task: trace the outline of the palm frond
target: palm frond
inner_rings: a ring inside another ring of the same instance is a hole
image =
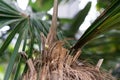
[[[115,0],[117,1],[113,1],[115,2],[107,8],[93,23],[92,24],[85,32],[82,36],[72,48],[72,49],[77,50],[81,48],[89,41],[99,34],[103,32],[107,29],[111,29],[109,28],[113,27],[117,25],[118,26],[120,26],[120,25],[118,25],[120,22],[119,18],[120,16],[119,17],[120,11],[120,0]],[[113,21],[116,20],[116,22]]]
[[[64,35],[68,36],[69,37],[73,37],[79,29],[80,26],[84,21],[91,7],[91,2],[88,2],[84,9],[80,10],[74,18],[73,20],[75,21],[72,21],[72,23],[68,30],[65,31]]]
[[[15,46],[14,51],[10,59],[10,61],[8,65],[4,79],[4,80],[8,80],[12,71],[15,60],[20,46],[22,39],[23,32],[22,34],[22,31],[19,35],[18,39]]]
[[[49,24],[47,22],[43,22],[41,18],[38,13],[35,13],[31,12],[31,14],[27,15],[29,14],[25,12],[20,9],[13,3],[9,1],[4,0],[0,0],[0,28],[4,27],[5,25],[9,25],[12,30],[11,29],[10,34],[8,33],[6,33],[10,35],[6,38],[6,39],[2,45],[0,49],[0,56],[4,55],[4,52],[7,48],[11,42],[14,38],[17,33],[20,36],[17,38],[17,42],[15,44],[14,50],[11,57],[7,68],[6,73],[4,77],[4,80],[8,80],[10,77],[10,75],[13,69],[13,66],[17,57],[19,49],[21,45],[21,43],[22,39],[25,43],[24,46],[23,51],[25,51],[25,48],[28,47],[28,56],[31,57],[32,55],[32,53],[34,49],[33,50],[36,40],[40,49],[40,33],[42,32],[46,35],[47,35],[49,27]],[[18,66],[16,72],[17,73],[19,73],[15,75],[14,79],[17,79],[19,74],[20,74],[19,71],[20,70],[19,66],[21,66],[21,58],[18,64],[17,64]],[[29,40],[29,47],[26,43],[27,40]]]

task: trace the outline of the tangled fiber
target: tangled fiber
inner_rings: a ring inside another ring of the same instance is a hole
[[[27,63],[29,68],[27,72],[23,75],[23,80],[115,80],[115,78],[114,78],[108,73],[104,71],[100,71],[98,67],[97,69],[97,66],[92,66],[94,65],[87,64],[80,62],[77,61],[77,57],[79,56],[81,52],[79,50],[77,53],[73,58],[71,55],[67,54],[68,50],[64,48],[63,47],[62,45],[63,43],[59,41],[57,41],[53,46],[52,44],[50,48],[47,47],[46,52],[50,54],[50,55],[46,57],[44,56],[46,55],[42,55],[41,59],[40,57],[36,59],[32,60],[32,59],[27,60]],[[43,51],[44,53],[45,54],[45,51]]]

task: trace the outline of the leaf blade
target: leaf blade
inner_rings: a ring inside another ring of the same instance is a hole
[[[15,46],[14,51],[10,59],[10,61],[7,68],[4,78],[4,80],[9,80],[10,75],[15,61],[17,55],[20,45],[20,44],[22,40],[22,33],[20,33]]]
[[[92,22],[92,24],[85,32],[82,36],[77,42],[74,46],[73,44],[73,48],[72,46],[71,50],[76,49],[73,51],[77,50],[76,51],[81,48],[89,41],[93,38],[98,34],[100,34],[99,30],[100,31],[102,29],[104,29],[104,27],[103,25],[101,29],[99,29],[101,24],[103,24],[105,20],[108,20],[109,19],[120,12],[118,9],[120,9],[120,0],[116,0],[107,10],[103,12],[104,13],[100,15],[94,22],[93,24]]]

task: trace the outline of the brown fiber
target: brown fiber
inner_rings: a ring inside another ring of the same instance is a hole
[[[36,70],[34,70],[34,67],[32,71],[30,67],[26,74],[24,74],[23,80],[115,80],[110,74],[99,70],[99,69],[95,67],[97,66],[88,65],[90,64],[85,64],[81,62],[78,62],[77,59],[73,59],[77,57],[75,56],[71,56],[67,54],[68,50],[62,47],[63,43],[63,42],[58,41],[53,44],[55,45],[49,45],[52,47],[48,47],[46,50],[48,51],[44,51],[42,52],[46,52],[51,55],[45,57],[47,58],[42,60],[42,58],[37,59],[33,60],[33,64],[27,66],[34,66]],[[75,54],[78,55],[78,54],[79,53]]]

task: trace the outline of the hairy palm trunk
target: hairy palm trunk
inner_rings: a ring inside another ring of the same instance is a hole
[[[27,72],[23,74],[22,80],[115,80],[109,74],[101,71],[99,69],[102,63],[100,60],[96,66],[91,66],[93,65],[83,63],[78,61],[77,60],[80,55],[81,51],[79,50],[72,53],[76,55],[72,56],[69,53],[71,52],[63,47],[64,43],[63,41],[60,41],[56,39],[56,35],[57,17],[57,0],[54,0],[54,11],[53,15],[52,24],[50,28],[49,35],[48,33],[47,39],[41,32],[41,36],[42,46],[43,50],[41,50],[41,57],[37,58],[37,56],[35,60],[29,59],[25,62],[27,62],[29,68],[28,68]],[[24,56],[27,54],[23,53],[22,55]]]

